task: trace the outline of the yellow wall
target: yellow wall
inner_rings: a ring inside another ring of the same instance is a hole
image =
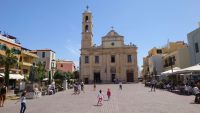
[[[35,54],[31,53],[28,51],[26,51],[22,50],[22,53],[20,57],[20,64],[21,74],[29,75],[30,71],[30,67],[32,66],[35,61],[36,63],[36,61],[38,58],[39,57]]]
[[[21,46],[20,45],[9,42],[5,41],[0,39],[0,44],[4,45],[4,44],[10,49],[14,48],[20,50],[21,50]],[[4,50],[0,50],[0,54],[5,55],[5,51]],[[20,55],[16,55],[19,60]]]

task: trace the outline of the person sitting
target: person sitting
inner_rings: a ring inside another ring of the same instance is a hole
[[[189,95],[189,87],[187,83],[186,83],[184,87],[184,89],[185,95]]]
[[[53,90],[51,89],[51,85],[49,85],[48,88],[48,95],[52,95],[53,94]]]
[[[200,101],[200,92],[198,86],[197,88],[197,84],[193,89],[195,96],[195,103],[199,103]]]
[[[171,85],[170,87],[170,83],[169,82],[166,86],[167,90],[170,91]]]

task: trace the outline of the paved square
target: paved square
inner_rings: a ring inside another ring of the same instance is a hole
[[[150,88],[146,87],[142,84],[123,84],[123,91],[119,90],[118,85],[111,84],[105,85],[97,85],[96,91],[93,91],[93,85],[86,85],[85,93],[81,93],[80,95],[72,95],[73,90],[69,90],[57,93],[57,94],[49,96],[44,96],[38,99],[27,100],[27,108],[26,113],[200,113],[200,104],[193,104],[194,96],[185,96],[174,94],[170,92],[162,90],[156,90],[156,92],[150,92]],[[0,113],[19,113],[20,103],[14,104],[16,101],[10,100],[5,102],[5,107],[0,107]],[[111,88],[111,97],[110,101],[103,101],[103,106],[96,106],[97,100],[97,94],[99,89],[102,89],[107,100],[106,94],[107,88]]]

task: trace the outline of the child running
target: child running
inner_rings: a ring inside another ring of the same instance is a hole
[[[111,92],[109,88],[108,88],[107,92],[108,102],[110,100]]]
[[[99,105],[103,105],[102,102],[104,96],[103,95],[102,90],[99,90],[99,92],[97,98],[98,98],[97,107]]]
[[[26,107],[26,91],[24,91],[21,95],[21,96],[20,100],[18,100],[15,104],[20,101],[21,99],[21,106],[20,113],[25,113]]]

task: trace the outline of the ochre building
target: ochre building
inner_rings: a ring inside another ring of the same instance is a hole
[[[118,81],[127,82],[136,82],[138,77],[137,53],[137,49],[136,45],[132,44],[128,45],[124,44],[124,37],[120,35],[115,31],[113,29],[106,34],[106,35],[102,37],[102,41],[101,45],[97,45],[92,43],[93,36],[92,29],[92,13],[87,10],[83,13],[82,18],[82,35],[81,46],[80,67],[80,79],[82,80],[86,83],[110,83]]]

